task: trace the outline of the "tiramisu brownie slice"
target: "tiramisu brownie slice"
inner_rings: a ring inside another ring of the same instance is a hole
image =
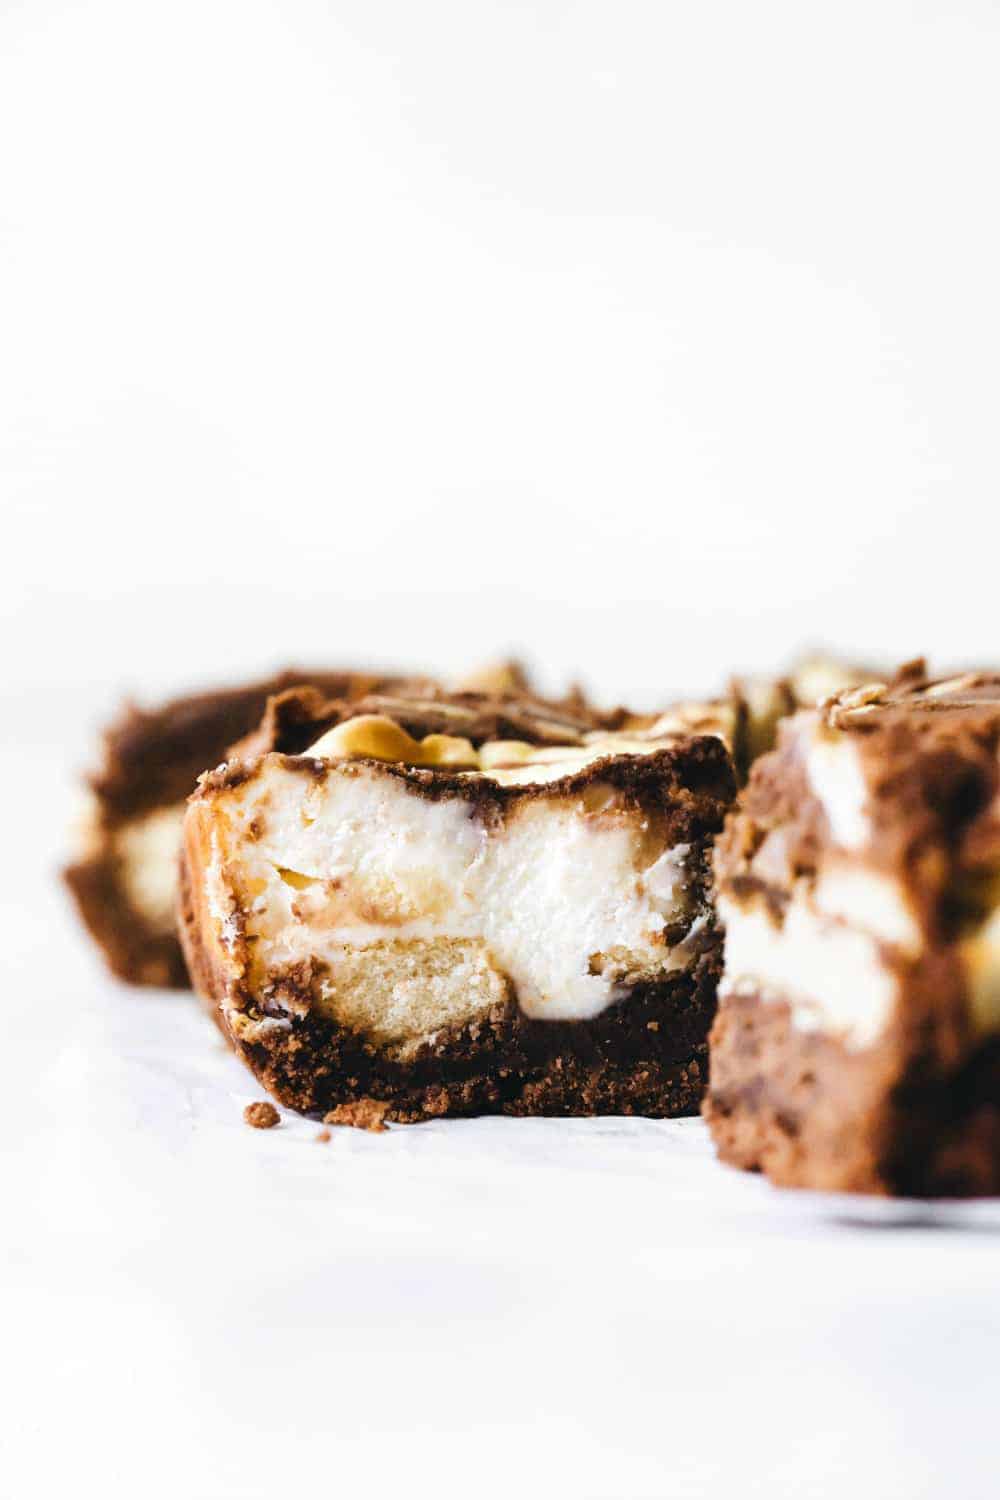
[[[101,765],[88,779],[87,805],[74,860],[64,873],[82,919],[101,948],[109,968],[117,977],[137,985],[187,986],[188,978],[176,933],[177,863],[185,802],[201,773],[222,760],[228,747],[259,723],[269,697],[300,682],[313,682],[327,694],[358,698],[381,683],[399,680],[352,672],[289,669],[268,679],[243,686],[179,698],[152,709],[130,706],[103,732]]]
[[[917,1195],[969,1195],[1000,1192],[1000,677],[976,673],[937,682],[905,675],[895,683],[853,690],[784,722],[776,751],[760,760],[715,852],[719,913],[726,930],[725,968],[711,1043],[711,1083],[704,1110],[723,1159],[763,1171],[778,1183],[816,1188]]]
[[[518,696],[431,695],[418,699],[376,696],[355,705],[321,704],[313,694],[290,694],[272,704],[264,727],[229,764],[203,778],[185,821],[183,936],[191,971],[237,1051],[264,1085],[285,1105],[351,1122],[414,1121],[445,1114],[688,1114],[700,1101],[719,964],[719,939],[709,894],[709,850],[735,792],[725,704],[648,719],[607,716]]]

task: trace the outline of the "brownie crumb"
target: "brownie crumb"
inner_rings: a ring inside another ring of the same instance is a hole
[[[324,1124],[344,1125],[376,1132],[384,1132],[387,1128],[384,1121],[390,1107],[388,1103],[365,1097],[353,1102],[341,1104],[324,1116]]]
[[[317,1142],[324,1143],[331,1141],[331,1133],[328,1129],[324,1128],[317,1132],[315,1139]]]
[[[269,1129],[279,1124],[280,1116],[274,1105],[265,1101],[255,1101],[245,1107],[243,1114],[245,1122],[250,1126],[257,1129]]]

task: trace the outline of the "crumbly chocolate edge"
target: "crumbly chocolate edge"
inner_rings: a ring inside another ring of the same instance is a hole
[[[710,1084],[702,1109],[721,1160],[743,1169],[762,1172],[779,1186],[909,1197],[978,1197],[1000,1193],[1000,1036],[986,1037],[956,1059],[941,1053],[914,1025],[858,1053],[836,1037],[797,1029],[788,1004],[751,991],[723,996],[710,1036]]]

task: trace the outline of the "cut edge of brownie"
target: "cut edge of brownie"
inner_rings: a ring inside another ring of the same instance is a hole
[[[192,873],[202,859],[187,839],[182,860],[181,938],[195,985],[238,1054],[278,1100],[307,1114],[327,1114],[336,1107],[374,1099],[389,1120],[407,1123],[446,1114],[643,1114],[657,1116],[696,1113],[704,1089],[707,1041],[720,965],[720,937],[707,895],[708,857],[700,858],[697,950],[687,970],[632,984],[599,1014],[586,1020],[531,1019],[520,1011],[509,978],[507,999],[464,1023],[446,1026],[403,1063],[314,1006],[310,966],[281,975],[280,1019],[243,980],[210,935]],[[351,761],[349,771],[375,764],[381,774],[404,782],[409,790],[432,800],[459,798],[487,823],[506,809],[561,790],[579,794],[596,781],[612,784],[633,808],[673,787],[679,802],[663,811],[676,836],[695,828],[708,845],[736,791],[731,755],[719,736],[696,734],[653,753],[598,760],[554,783],[502,785],[485,775],[469,777],[386,762]],[[201,802],[240,787],[268,761],[312,779],[326,777],[337,764],[267,747],[301,744],[305,724],[322,729],[354,712],[296,693],[273,705],[269,723],[241,757],[202,779],[188,818]],[[405,722],[416,732],[439,727],[436,720],[411,716]],[[493,717],[475,732],[480,739],[498,733]],[[506,731],[523,738],[526,724],[515,715]]]
[[[967,1051],[958,1063],[945,1062],[933,1047],[918,1050],[898,1038],[858,1052],[830,1035],[805,1033],[795,1027],[788,1004],[749,990],[723,998],[710,1034],[711,1085],[702,1106],[721,1161],[746,1170],[763,1172],[776,1185],[814,1190],[913,1197],[973,1197],[1000,1194],[1000,1036],[985,1037]]]

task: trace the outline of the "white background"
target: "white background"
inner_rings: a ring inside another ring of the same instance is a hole
[[[250,1088],[183,1001],[133,999],[108,985],[73,929],[51,879],[89,733],[124,688],[148,695],[291,659],[461,667],[519,646],[553,686],[580,674],[604,697],[652,701],[822,641],[886,658],[928,649],[940,660],[997,659],[1000,13],[992,3],[599,4],[276,0],[4,4],[0,4],[0,483],[5,709],[4,981],[10,1274],[5,1361],[9,1493],[237,1497],[304,1492],[611,1497],[991,1493],[998,1334],[996,1239],[989,1230],[855,1228],[711,1167],[700,1127],[445,1126],[319,1147],[295,1125],[259,1138],[238,1124]]]
[[[210,678],[292,655],[456,663],[506,643],[523,645],[557,681],[578,670],[612,696],[699,685],[741,664],[765,664],[806,638],[896,654],[982,655],[994,645],[998,476],[1000,14],[994,4],[597,4],[276,0],[8,4],[0,21],[0,472],[9,546],[2,607],[22,636],[8,673],[12,686],[69,679],[94,688]]]

